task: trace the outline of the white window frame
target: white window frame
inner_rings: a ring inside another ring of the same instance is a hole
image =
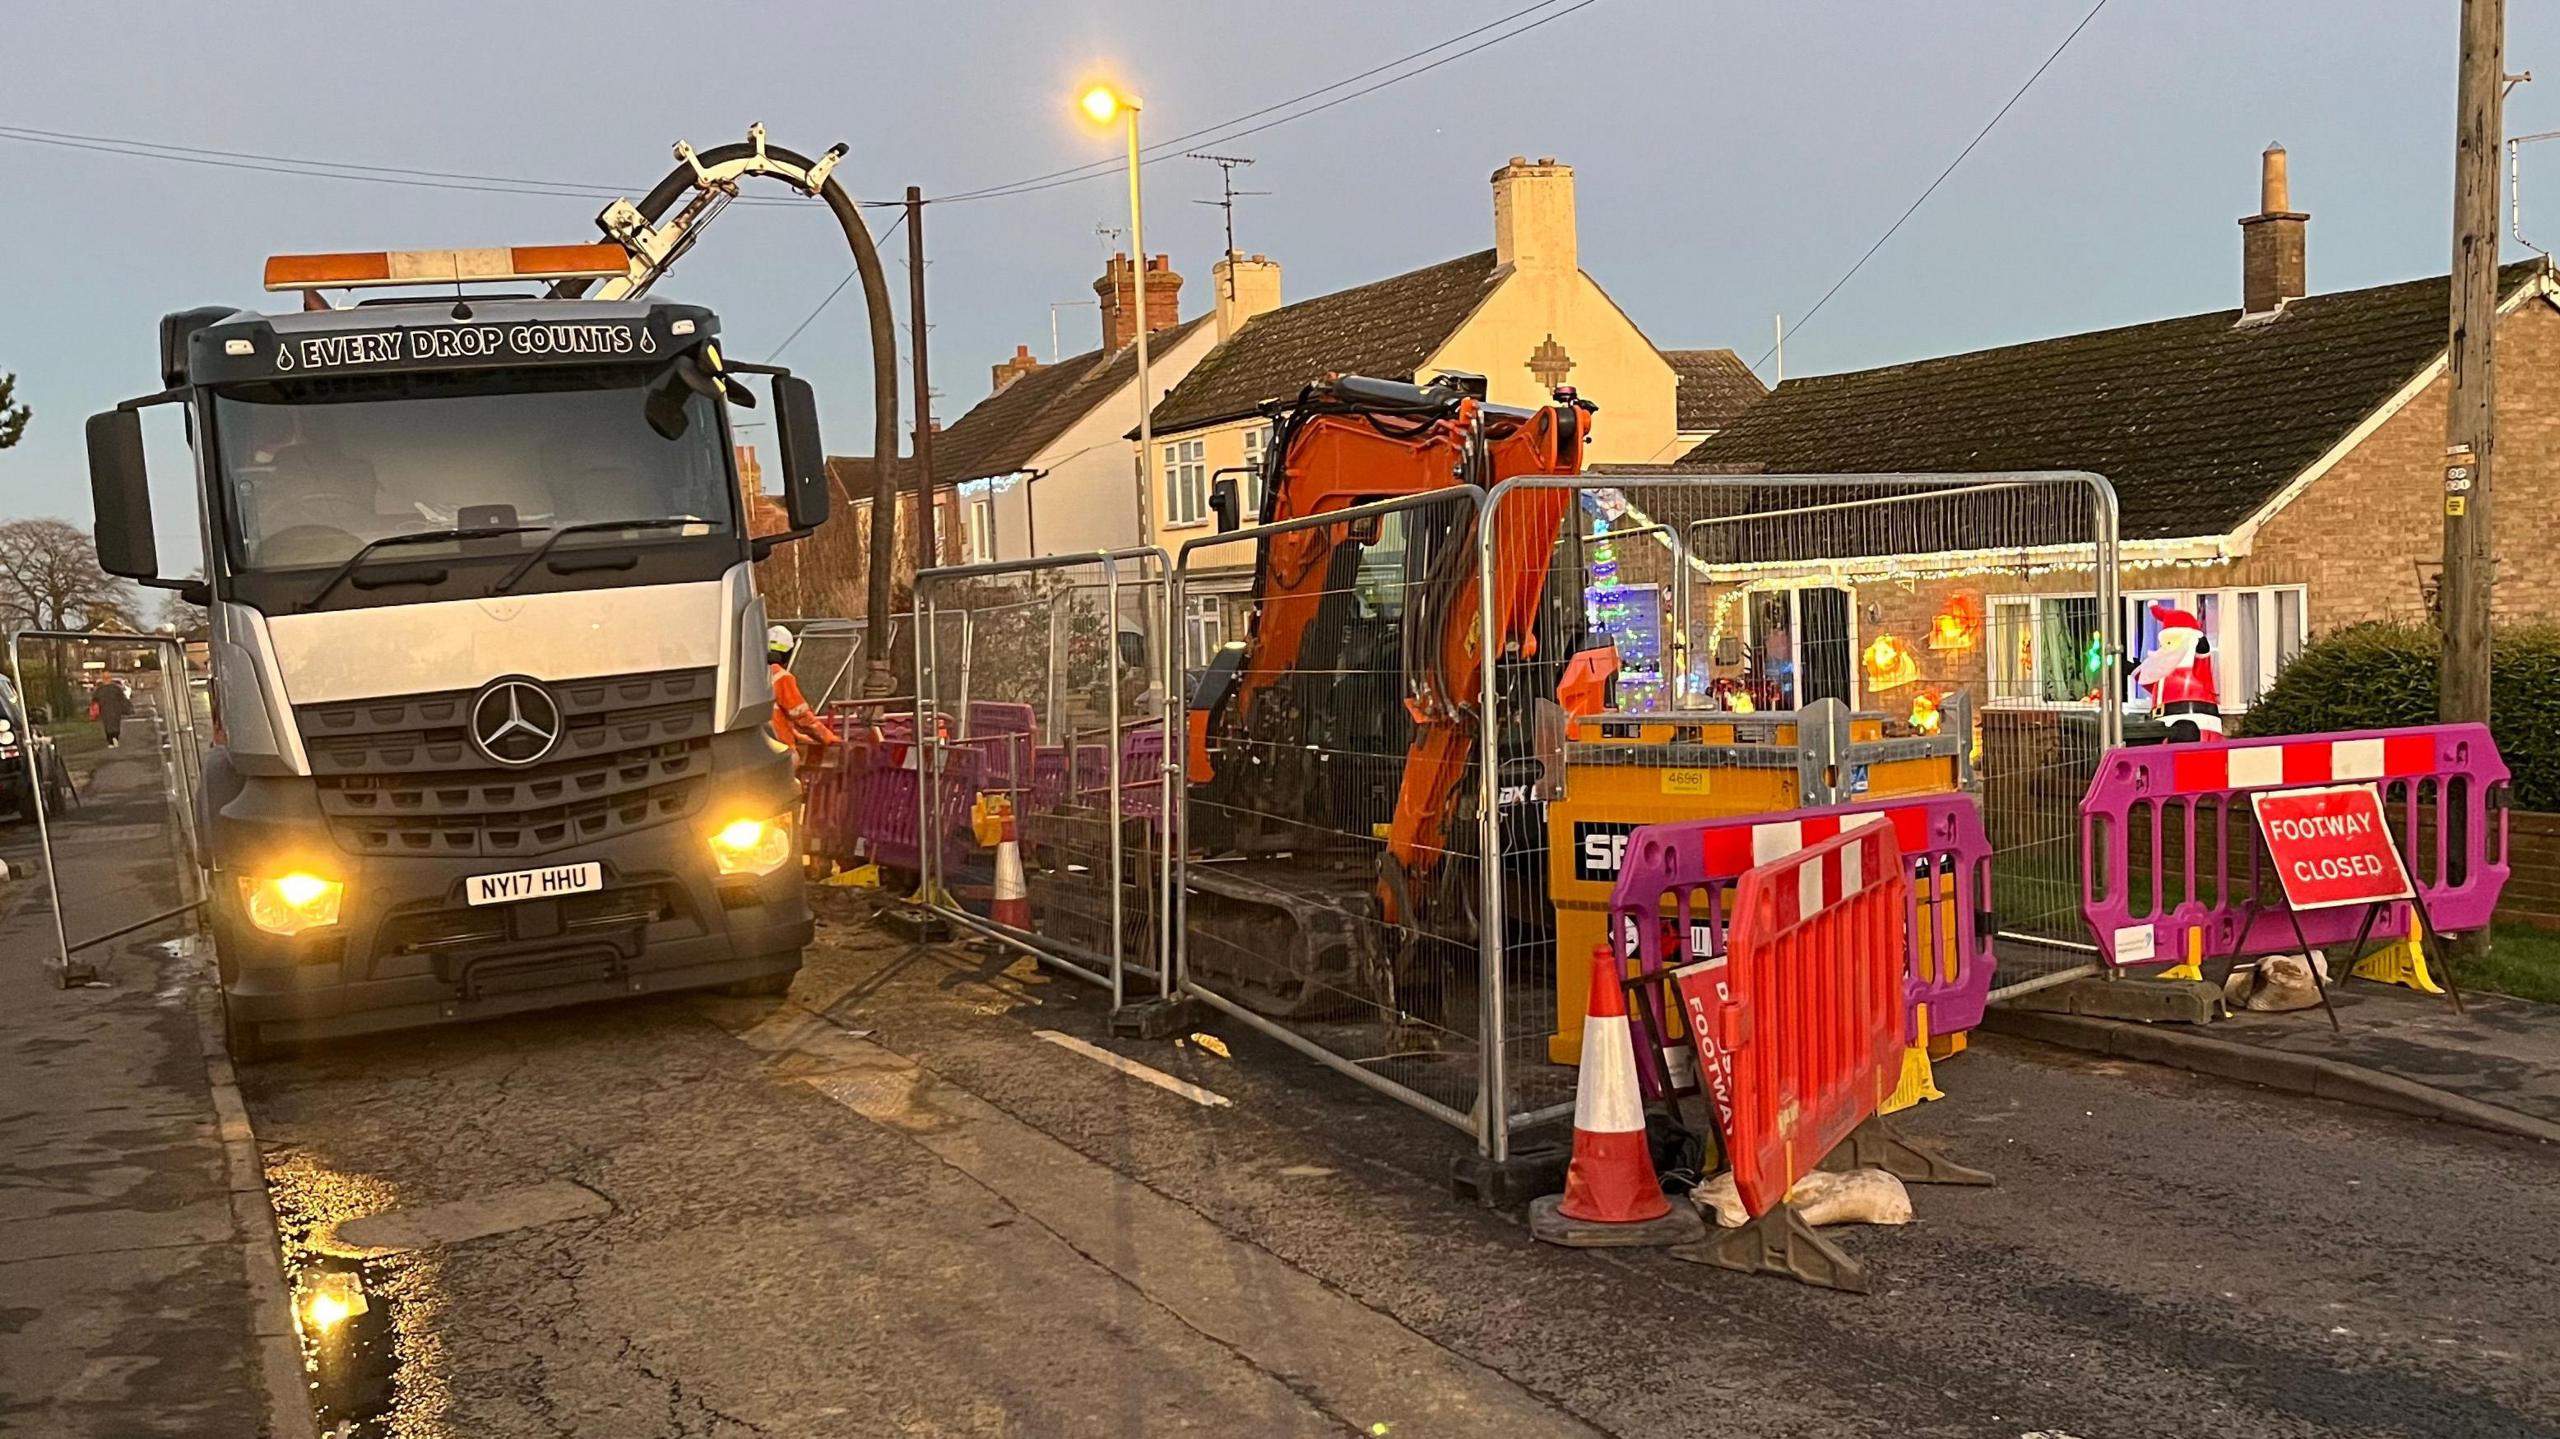
[[[998,558],[995,552],[995,528],[994,497],[991,492],[969,496],[966,500],[964,514],[969,562],[978,563],[991,562]]]
[[[1225,620],[1223,599],[1218,594],[1190,596],[1185,622],[1186,664],[1194,670],[1204,668],[1225,641]]]
[[[1751,601],[1772,593],[1783,593],[1787,599],[1787,622],[1791,648],[1789,708],[1803,708],[1803,682],[1806,671],[1802,647],[1805,630],[1802,597],[1805,592],[1818,590],[1840,593],[1845,599],[1849,648],[1848,678],[1852,709],[1856,708],[1855,697],[1864,693],[1862,618],[1856,588],[1840,584],[1817,583],[1747,592],[1743,598],[1743,637],[1747,651],[1757,653],[1763,641],[1758,631],[1758,611]]]
[[[1243,463],[1247,472],[1243,482],[1239,487],[1241,524],[1256,524],[1262,509],[1262,464],[1272,433],[1272,426],[1268,422],[1248,427],[1243,433]]]
[[[2302,651],[2312,634],[2307,584],[2221,586],[2179,590],[2143,589],[2120,591],[2126,643],[2135,644],[2142,613],[2154,602],[2167,603],[2203,619],[2208,597],[2214,610],[2209,638],[2222,711],[2227,717],[2245,713],[2268,689],[2285,663]],[[1986,609],[1994,652],[1986,674],[1993,691],[1987,703],[2004,708],[2087,708],[2084,702],[2044,700],[2040,695],[2003,694],[2013,686],[2026,688],[2038,668],[2032,655],[2026,660],[2026,676],[2015,675],[2009,639],[2021,613],[2031,639],[2041,634],[2040,605],[2095,598],[2093,592],[1989,595]],[[2291,654],[2285,652],[2281,621],[2286,596],[2292,598],[2295,620]],[[2260,631],[2253,645],[2243,631],[2243,611],[2253,611]],[[2128,713],[2136,703],[2130,678],[2123,689]],[[2244,672],[2244,656],[2253,662]]]
[[[1199,527],[1209,522],[1207,495],[1208,489],[1204,439],[1198,437],[1168,441],[1160,446],[1160,471],[1163,489],[1163,516],[1160,527],[1167,530]]]

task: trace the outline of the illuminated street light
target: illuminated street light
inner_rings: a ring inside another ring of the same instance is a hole
[[[1080,107],[1097,124],[1109,124],[1117,115],[1126,115],[1126,144],[1134,302],[1136,306],[1136,381],[1138,412],[1138,449],[1135,476],[1139,526],[1138,545],[1153,543],[1150,472],[1153,462],[1149,333],[1147,285],[1148,263],[1144,239],[1140,175],[1139,115],[1143,105],[1140,98],[1105,84],[1096,84],[1081,96]]]

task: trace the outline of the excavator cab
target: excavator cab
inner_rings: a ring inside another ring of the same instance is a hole
[[[1414,504],[1257,536],[1253,612],[1243,639],[1222,648],[1191,693],[1189,840],[1204,863],[1191,866],[1193,929],[1219,941],[1194,947],[1248,1003],[1273,1015],[1310,1015],[1355,996],[1390,993],[1422,936],[1449,947],[1474,944],[1481,724],[1487,687],[1499,685],[1503,764],[1497,793],[1531,795],[1548,776],[1546,731],[1562,732],[1555,687],[1584,638],[1577,536],[1562,523],[1575,502],[1570,488],[1526,488],[1503,502],[1497,551],[1512,560],[1496,578],[1494,665],[1482,654],[1478,506],[1430,502],[1434,494],[1471,487],[1480,494],[1516,475],[1578,474],[1593,407],[1564,391],[1553,405],[1527,410],[1486,404],[1482,378],[1451,374],[1425,384],[1331,375],[1269,412],[1275,427],[1265,460],[1262,521],[1268,525],[1397,500]],[[1504,853],[1537,854],[1542,837],[1508,830],[1540,822],[1535,804],[1506,804]]]

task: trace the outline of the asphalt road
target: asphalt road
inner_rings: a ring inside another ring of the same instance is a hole
[[[1865,1299],[1683,1264],[1657,1252],[1571,1253],[1533,1245],[1514,1222],[1454,1202],[1446,1173],[1459,1136],[1228,1024],[1218,1046],[1110,1041],[1098,992],[983,955],[902,947],[838,913],[788,1002],[668,998],[314,1050],[243,1077],[297,1259],[360,1268],[375,1307],[324,1360],[330,1401],[364,1433],[414,1435],[1605,1433],[1629,1435],[2560,1435],[2560,1295],[2549,1240],[2560,1227],[2560,1157],[2526,1143],[2023,1046],[1986,1043],[1941,1071],[1950,1096],[1907,1120],[2001,1177],[1996,1190],[1916,1189],[1913,1227],[1834,1232],[1882,1281]],[[381,1210],[438,1218],[480,1237],[370,1257],[329,1226]],[[1046,1029],[1129,1055],[1233,1101],[1204,1107],[1037,1035]]]

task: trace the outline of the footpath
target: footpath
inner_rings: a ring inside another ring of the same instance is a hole
[[[181,927],[166,924],[96,948],[97,984],[62,990],[50,969],[56,941],[32,823],[0,830],[0,852],[13,876],[0,886],[0,1435],[258,1435],[292,1439],[311,1434],[299,1353],[278,1266],[265,1190],[236,1088],[217,1039],[209,964],[175,941]],[[140,796],[131,817],[115,814],[116,794],[98,793],[94,832],[64,827],[65,881],[81,888],[83,922],[122,905],[141,918],[163,906],[170,881],[164,846],[133,842],[118,820],[151,817]]]
[[[2014,1036],[2560,1144],[2560,1008],[2492,994],[2465,992],[2465,1012],[2457,1014],[2446,998],[2351,978],[2331,988],[2339,1031],[2319,1008],[2277,1013],[2238,1011],[2210,1025],[2135,1022],[1995,1006],[1985,1027]]]

